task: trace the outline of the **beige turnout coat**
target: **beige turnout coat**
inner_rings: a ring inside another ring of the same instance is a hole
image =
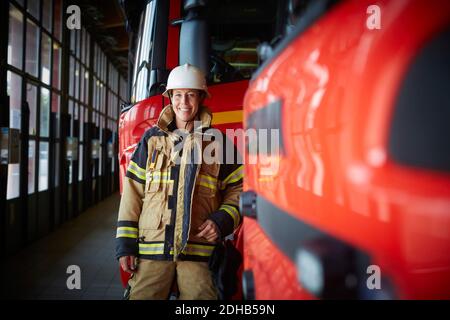
[[[222,134],[222,143],[209,134],[212,116],[208,108],[200,106],[198,116],[201,125],[184,137],[176,132],[175,117],[172,107],[168,105],[161,113],[156,125],[144,133],[133,154],[123,181],[123,192],[120,204],[116,240],[116,256],[134,255],[144,259],[207,261],[215,246],[194,236],[199,232],[198,228],[206,219],[210,219],[216,223],[223,237],[232,233],[242,221],[238,206],[240,193],[242,189],[243,167],[239,162],[239,155],[231,142]],[[217,158],[212,163],[203,156],[206,147]],[[233,159],[232,163],[225,164],[225,159]],[[233,151],[233,156],[226,155]]]

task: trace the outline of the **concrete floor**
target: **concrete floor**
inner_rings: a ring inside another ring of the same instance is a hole
[[[8,259],[3,266],[1,274],[0,297],[8,299],[56,299],[60,300],[73,299],[90,300],[94,299],[111,300],[121,300],[124,290],[121,283],[118,263],[114,256],[116,222],[120,196],[116,193],[102,202],[84,212],[74,219],[66,223],[49,235],[27,247],[16,255]],[[66,283],[71,274],[66,273],[69,265],[76,265],[80,267],[81,289],[75,289],[69,290]]]

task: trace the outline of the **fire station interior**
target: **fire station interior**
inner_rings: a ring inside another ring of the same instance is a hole
[[[127,103],[128,63],[128,50],[129,40],[122,11],[117,1],[11,0],[0,3],[1,39],[0,123],[2,128],[9,128],[9,134],[14,137],[13,146],[8,150],[2,149],[0,210],[1,214],[0,251],[2,262],[1,296],[8,298],[90,298],[120,299],[123,291],[118,275],[119,270],[113,254],[114,229],[119,197],[118,163],[117,156],[118,120],[121,104]],[[64,292],[66,272],[69,265],[79,265],[85,272],[81,290]],[[77,4],[81,12],[81,28],[72,30],[66,27],[66,7]]]
[[[333,139],[346,129],[365,129],[366,124],[340,120],[353,119],[348,105],[324,110],[327,83],[335,79],[336,100],[352,97],[354,88],[346,88],[347,74],[353,65],[366,63],[372,39],[365,27],[366,8],[359,10],[367,0],[0,0],[0,299],[74,300],[122,300],[127,279],[116,258],[117,224],[122,182],[133,150],[139,140],[131,140],[149,124],[154,112],[152,103],[160,103],[160,111],[168,99],[162,97],[169,73],[175,66],[190,63],[204,70],[209,92],[225,88],[212,114],[222,116],[222,127],[288,130],[300,141],[305,134],[305,146],[280,135],[284,181],[278,185],[255,168],[242,166],[244,186],[238,211],[251,236],[241,241],[242,261],[256,270],[240,270],[238,299],[310,299],[313,295],[299,277],[299,266],[310,268],[311,287],[326,280],[325,273],[331,271],[331,292],[339,279],[347,287],[347,261],[334,269],[337,260],[319,245],[315,256],[306,250],[306,263],[301,263],[297,244],[317,235],[340,245],[351,232],[345,228],[353,211],[339,204],[346,199],[341,193],[350,191],[331,180],[323,185],[337,195],[327,208],[319,181],[323,171],[311,172],[326,146],[340,154],[329,162],[336,171],[336,182],[369,177],[359,164],[347,173],[338,166],[347,152],[363,149],[348,135],[343,147]],[[417,41],[416,49],[422,45],[428,50],[419,69],[426,77],[417,77],[397,95],[401,98],[393,126],[396,139],[389,140],[388,153],[401,165],[398,176],[376,171],[382,181],[405,189],[417,178],[425,184],[407,190],[410,198],[422,201],[416,211],[423,215],[412,223],[399,214],[389,227],[380,220],[384,233],[407,225],[412,229],[413,244],[420,247],[422,237],[429,236],[440,263],[415,272],[442,274],[442,284],[427,285],[423,280],[410,290],[420,298],[422,285],[430,290],[423,294],[448,297],[450,279],[448,254],[449,242],[449,160],[448,135],[449,95],[449,16],[441,10],[435,24],[447,30],[434,47],[425,47],[430,43]],[[340,221],[335,213],[332,220],[344,229],[342,238],[331,238],[333,226],[311,227],[317,215],[304,220],[300,208],[287,208],[288,202],[295,203],[308,199],[311,212],[338,210],[349,215]],[[410,28],[417,23],[410,17],[428,8],[408,1],[379,0],[392,11],[389,24],[408,16]],[[355,222],[366,222],[371,210],[403,212],[397,202],[390,208],[384,196],[373,202],[357,196],[361,190],[353,189],[354,203],[366,209]],[[330,44],[330,70],[316,62],[328,40]],[[306,180],[311,178],[311,190],[301,189],[292,169]],[[399,234],[396,240],[384,239],[392,250],[401,248],[404,234]],[[403,75],[403,57],[392,60],[402,67],[394,68],[386,76]],[[328,12],[334,12],[332,27],[324,23],[314,28]],[[357,31],[337,28],[341,18],[347,24],[361,25]],[[313,41],[301,42],[311,28],[317,37]],[[387,54],[397,43],[393,39],[379,54]],[[412,271],[402,282],[406,288],[415,275]],[[302,109],[297,107],[302,99],[310,99],[310,105]],[[415,37],[403,30],[402,36],[414,43]],[[232,96],[233,106],[228,106],[224,95]],[[290,112],[308,124],[295,123],[296,118],[285,112]],[[386,157],[376,152],[371,154],[377,161]],[[284,90],[286,84],[294,86],[298,91]],[[359,76],[367,81],[369,75],[361,71]],[[288,159],[288,150],[295,150],[294,157]],[[390,262],[387,251],[379,255]],[[433,28],[421,30],[417,34],[421,36]],[[338,84],[333,70],[340,71]],[[410,173],[410,167],[424,171]],[[432,260],[425,254],[424,265]],[[430,0],[434,9],[439,0]],[[286,74],[275,74],[284,67]],[[297,80],[302,71],[306,79]],[[268,155],[256,148],[254,153]],[[427,202],[434,205],[428,213]],[[354,258],[354,246],[348,250]],[[295,55],[302,53],[304,62]],[[312,51],[307,56],[303,47]],[[435,18],[426,20],[431,26]],[[279,202],[286,202],[283,211]]]
[[[147,62],[135,66],[136,52],[143,1],[129,1],[126,9],[119,0],[12,0],[1,2],[0,55],[2,63],[0,76],[0,122],[3,132],[0,190],[0,219],[1,298],[13,299],[122,299],[124,288],[120,278],[119,265],[114,255],[115,233],[119,203],[118,123],[121,111],[126,111],[136,101],[150,93],[146,90],[140,93],[134,82]],[[257,55],[256,47],[263,42],[269,43],[282,28],[274,12],[280,12],[281,6],[275,1],[216,1],[200,14],[209,22],[209,39],[198,39],[207,50],[206,68],[210,69],[207,80],[210,85],[250,78],[253,72],[262,62]],[[81,28],[70,29],[68,8],[71,4],[80,7]],[[81,289],[68,290],[67,280],[73,270],[79,267],[82,273]],[[164,72],[162,82],[166,81],[168,72]],[[180,4],[182,15],[188,14]]]

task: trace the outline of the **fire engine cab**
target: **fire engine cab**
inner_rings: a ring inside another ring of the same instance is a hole
[[[450,299],[450,149],[448,145],[450,110],[450,3],[445,1],[352,0],[348,1],[312,1],[301,7],[306,1],[291,1],[291,12],[297,22],[291,32],[273,50],[273,54],[254,75],[244,99],[244,129],[276,131],[279,137],[266,148],[246,148],[245,192],[241,197],[241,210],[244,214],[244,296],[248,299],[313,299],[320,298],[345,299]],[[378,13],[379,29],[367,21]]]

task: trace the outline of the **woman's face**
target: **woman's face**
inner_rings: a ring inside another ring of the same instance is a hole
[[[193,120],[199,108],[200,102],[200,92],[195,89],[174,89],[172,93],[172,105],[177,119],[186,122]]]

